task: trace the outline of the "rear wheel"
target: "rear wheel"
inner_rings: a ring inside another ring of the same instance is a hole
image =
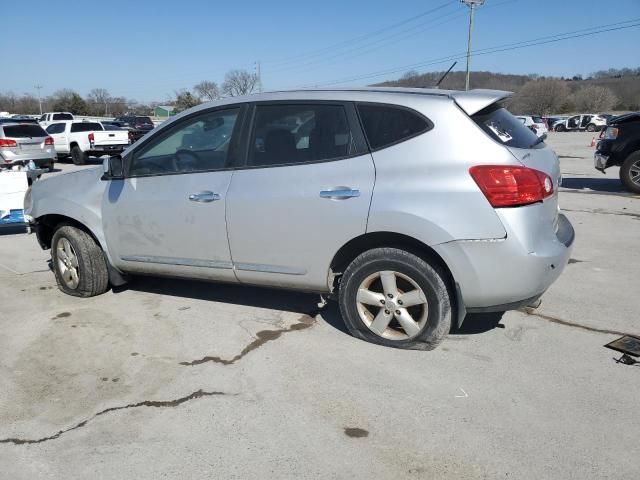
[[[71,150],[71,154],[72,160],[75,165],[82,165],[86,164],[88,157],[88,155],[84,152],[77,146],[73,146]]]
[[[353,260],[344,273],[340,282],[339,301],[342,316],[348,329],[353,336],[374,343],[397,348],[428,350],[434,349],[444,339],[451,326],[451,301],[444,274],[440,268],[409,252],[394,248],[376,248],[363,253]]]
[[[560,124],[555,127],[555,131],[558,132],[564,132],[566,130],[564,125]]]
[[[106,292],[108,288],[108,272],[105,257],[100,247],[88,233],[78,228],[68,225],[64,225],[56,230],[52,238],[51,251],[53,268],[57,283],[60,290],[72,296],[85,297],[95,296]]]
[[[640,194],[640,151],[639,151],[632,154],[625,160],[620,169],[619,176],[620,174],[620,179],[626,189],[631,192]]]

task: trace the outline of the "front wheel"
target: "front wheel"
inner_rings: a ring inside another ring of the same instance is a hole
[[[344,273],[340,282],[339,303],[342,316],[348,329],[353,336],[374,343],[397,348],[431,350],[440,344],[449,331],[451,324],[451,298],[446,282],[446,275],[439,266],[432,265],[420,257],[406,251],[394,248],[376,248],[363,253],[353,260]]]
[[[589,132],[595,132],[596,130],[596,125],[594,124],[588,124],[586,130]]]
[[[640,151],[639,151],[629,155],[622,165],[619,173],[621,182],[628,191],[638,194],[640,194]]]
[[[64,225],[56,230],[52,239],[51,250],[53,269],[59,289],[69,295],[81,297],[89,297],[99,295],[107,291],[108,287],[108,272],[105,258],[102,249],[88,233],[78,228],[68,225]]]
[[[564,132],[565,130],[565,129],[564,125],[560,124],[555,127],[555,131],[558,132]]]

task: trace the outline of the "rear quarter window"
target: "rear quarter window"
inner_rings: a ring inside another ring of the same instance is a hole
[[[430,121],[415,111],[405,108],[390,105],[360,104],[357,106],[360,117],[369,145],[372,150],[379,150],[409,139],[415,136],[423,133],[431,129],[433,125]]]
[[[524,125],[523,121],[513,115],[498,103],[491,105],[471,116],[471,117],[478,126],[496,141],[509,147],[529,149],[533,148],[538,138],[537,135]],[[538,143],[539,148],[545,146],[541,143]]]
[[[6,137],[13,138],[23,138],[46,137],[47,133],[38,125],[27,124],[25,125],[8,125],[3,127],[4,133]]]

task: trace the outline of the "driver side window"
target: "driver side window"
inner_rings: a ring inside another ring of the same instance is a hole
[[[129,175],[136,176],[156,175],[219,170],[225,168],[229,165],[229,154],[234,127],[241,108],[232,108],[212,112],[202,113],[182,122],[142,147],[140,151],[135,152],[129,171]]]

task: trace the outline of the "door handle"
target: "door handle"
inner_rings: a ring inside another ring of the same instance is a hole
[[[324,190],[320,192],[320,198],[337,199],[345,199],[352,198],[360,196],[360,191],[357,189],[352,189],[348,187],[336,187],[330,190]]]
[[[220,195],[210,191],[202,191],[189,195],[189,200],[192,201],[206,203],[216,201],[221,199]]]

